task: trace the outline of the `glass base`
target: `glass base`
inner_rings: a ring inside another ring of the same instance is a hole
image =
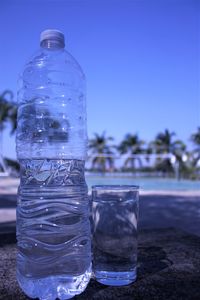
[[[96,281],[102,284],[112,286],[119,286],[128,285],[132,283],[136,280],[137,276],[137,272],[136,267],[133,271],[127,272],[117,272],[99,271],[95,271],[95,277]]]

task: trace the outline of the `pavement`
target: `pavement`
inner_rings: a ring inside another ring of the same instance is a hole
[[[19,184],[19,178],[5,177],[0,177],[0,195],[16,195]]]

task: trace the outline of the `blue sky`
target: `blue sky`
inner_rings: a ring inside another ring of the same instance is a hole
[[[76,58],[81,65],[86,75],[88,88],[87,95],[88,127],[89,138],[95,132],[100,133],[105,130],[119,142],[127,132],[137,133],[144,139],[148,141],[152,140],[158,132],[168,128],[187,143],[190,135],[200,124],[200,111],[199,86],[200,72],[199,53],[200,47],[199,8],[199,0],[81,0],[41,0],[18,1],[0,0],[0,71],[0,92],[6,89],[12,89],[16,95],[18,74],[22,69],[24,63],[39,46],[39,36],[41,31],[48,28],[57,28],[65,33],[67,50]],[[6,131],[3,138],[4,142],[3,146],[4,154],[11,157],[15,156],[14,138],[9,137],[8,131]]]

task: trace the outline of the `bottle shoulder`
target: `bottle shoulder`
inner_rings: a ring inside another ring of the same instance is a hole
[[[82,69],[78,63],[70,53],[63,49],[52,51],[53,50],[40,49],[39,51],[35,52],[32,56],[26,63],[22,71],[19,76],[18,83],[18,103],[20,104],[29,102],[36,98],[41,98],[48,97],[52,98],[59,97],[64,98],[62,97],[68,98],[73,97],[69,95],[76,93],[76,94],[85,95],[86,93],[86,81],[85,76]]]
[[[72,73],[77,76],[83,80],[85,80],[85,75],[81,67],[74,57],[67,51],[64,49],[54,50],[49,50],[40,48],[40,49],[33,54],[25,64],[23,70],[20,75],[22,77],[33,72],[41,73],[50,71],[51,72],[69,73],[69,71],[71,75]]]

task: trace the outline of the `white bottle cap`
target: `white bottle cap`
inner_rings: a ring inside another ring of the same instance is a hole
[[[54,29],[49,29],[42,31],[40,35],[40,43],[41,43],[45,40],[56,40],[60,42],[64,47],[65,43],[65,40],[64,35],[61,31]]]

